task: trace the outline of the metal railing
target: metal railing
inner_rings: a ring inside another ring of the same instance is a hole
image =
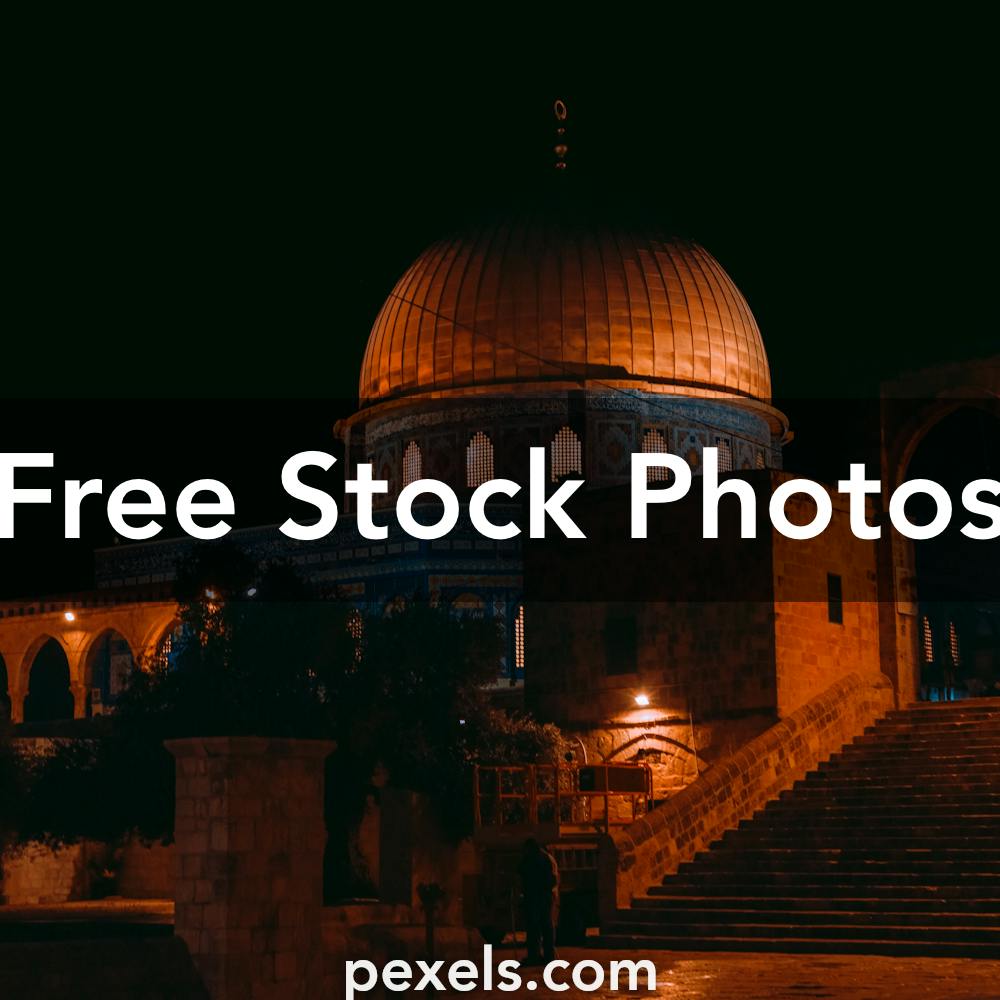
[[[527,828],[551,825],[565,832],[607,831],[610,827],[628,825],[647,812],[652,796],[652,772],[647,764],[534,764],[530,765],[479,765],[474,772],[474,820],[477,828]]]

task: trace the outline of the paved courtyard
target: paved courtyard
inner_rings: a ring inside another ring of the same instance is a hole
[[[658,996],[675,1000],[810,1000],[952,1000],[1000,1000],[1000,962],[959,959],[894,958],[876,956],[768,955],[655,952],[615,953],[593,949],[581,950],[560,950],[560,957],[572,961],[594,959],[606,966],[612,958],[650,959],[658,969]],[[606,989],[586,994],[573,990],[557,994],[546,989],[539,980],[538,988],[531,994],[535,997],[634,997],[648,994],[613,993]]]

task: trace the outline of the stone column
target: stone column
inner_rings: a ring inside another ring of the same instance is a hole
[[[213,1000],[310,1000],[320,995],[322,976],[321,920],[324,846],[326,841],[323,804],[324,760],[335,747],[332,742],[242,737],[171,740],[165,744],[176,760],[175,878],[175,931],[185,942]]]

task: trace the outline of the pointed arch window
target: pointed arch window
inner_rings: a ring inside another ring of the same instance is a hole
[[[665,437],[658,429],[647,429],[642,440],[642,453],[646,454],[659,453],[667,453],[668,449]],[[647,469],[647,482],[665,482],[669,480],[670,472],[665,466],[651,467]]]
[[[403,479],[402,483],[404,487],[422,478],[422,453],[419,445],[414,441],[410,441],[406,446],[403,456]]]
[[[921,624],[921,642],[924,661],[929,664],[934,661],[933,635],[931,626],[928,616],[923,616]]]
[[[571,428],[563,426],[558,431],[554,437],[550,447],[551,482],[556,482],[572,474],[582,475],[582,446],[579,438]]]
[[[364,619],[361,611],[357,608],[352,608],[348,614],[346,622],[346,629],[354,644],[354,661],[355,665],[360,664],[363,654],[364,632]]]
[[[960,647],[957,629],[955,622],[951,621],[948,626],[948,638],[950,661],[956,667],[960,665]]]
[[[729,438],[719,436],[715,440],[717,450],[718,468],[720,473],[733,471],[733,458],[732,445]]]
[[[519,604],[514,619],[514,666],[516,671],[523,672],[525,664],[525,621],[524,604]]]
[[[492,443],[488,435],[482,431],[478,431],[470,438],[466,451],[466,483],[469,488],[475,488],[490,480],[494,477],[494,452]]]

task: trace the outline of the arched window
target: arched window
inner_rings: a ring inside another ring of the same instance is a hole
[[[763,449],[758,449],[755,458],[755,468],[762,471],[766,466],[766,461]]]
[[[516,671],[523,671],[525,664],[525,622],[524,605],[518,605],[514,621],[514,666]]]
[[[128,643],[121,634],[113,630],[109,630],[98,637],[92,644],[85,662],[85,678],[88,690],[88,714],[94,716],[102,714],[112,708],[120,695],[125,691],[135,667],[135,661]]]
[[[667,441],[659,430],[647,429],[643,437],[642,444],[642,453],[646,454],[657,453],[668,453]],[[651,467],[647,469],[647,482],[668,481],[670,474],[669,469],[662,467]]]
[[[956,626],[954,621],[949,622],[948,630],[949,652],[951,664],[955,666],[960,666],[960,651],[959,640]]]
[[[70,673],[68,661],[62,646],[55,638],[48,638],[38,651],[30,667],[28,691],[24,704],[24,722],[31,722],[74,718],[74,698],[70,690]]]
[[[922,646],[924,661],[930,664],[934,659],[933,636],[930,622],[928,616],[923,616],[921,624],[922,634]]]
[[[732,446],[730,440],[725,437],[717,436],[715,440],[717,450],[718,468],[719,473],[733,471],[733,461]]]
[[[573,430],[565,426],[558,431],[553,439],[550,449],[551,481],[556,482],[571,474],[582,475],[582,449],[580,440]]]
[[[494,477],[494,462],[493,445],[488,435],[481,431],[477,431],[469,441],[466,451],[466,481],[468,487],[475,488]]]
[[[364,634],[364,619],[358,608],[352,608],[348,614],[346,624],[347,631],[354,643],[354,658],[355,664],[359,664],[362,658]]]
[[[403,474],[402,483],[404,487],[422,478],[422,454],[419,445],[414,441],[410,441],[405,448],[403,456]]]

